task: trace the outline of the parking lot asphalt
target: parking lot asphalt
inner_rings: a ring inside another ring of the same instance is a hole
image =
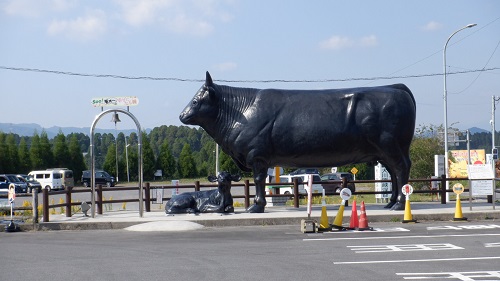
[[[143,212],[142,218],[138,210],[107,211],[102,214],[95,214],[94,218],[87,216],[80,212],[68,218],[63,214],[56,214],[50,215],[49,222],[44,222],[40,217],[40,222],[36,224],[28,222],[15,221],[22,231],[80,230],[113,229],[125,229],[135,231],[178,231],[191,230],[206,227],[244,226],[259,225],[300,225],[302,220],[309,219],[320,221],[322,214],[322,206],[313,206],[309,215],[306,206],[298,208],[286,206],[266,206],[265,213],[246,213],[244,208],[236,208],[234,213],[225,214],[213,213],[167,215],[162,209],[149,212]],[[394,211],[384,208],[385,204],[365,204],[367,222],[401,222],[409,216],[418,221],[453,221],[459,211],[467,221],[488,220],[500,220],[500,207],[482,200],[476,200],[471,203],[463,200],[459,208],[454,201],[443,205],[439,202],[411,202],[409,210]],[[352,205],[345,207],[344,212],[339,213],[339,205],[326,205],[326,216],[331,225],[338,214],[343,216],[343,226],[348,227],[351,215],[360,215],[360,204],[358,203],[354,211]],[[11,221],[5,218],[1,224],[5,225]],[[0,227],[0,231],[4,231],[6,227]]]

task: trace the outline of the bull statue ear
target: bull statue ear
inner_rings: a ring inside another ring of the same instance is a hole
[[[208,180],[211,182],[217,182],[217,177],[216,177],[212,175],[210,175],[209,177],[208,175]]]
[[[208,88],[209,87],[213,85],[213,81],[209,72],[207,70],[206,75],[206,80],[205,84]]]

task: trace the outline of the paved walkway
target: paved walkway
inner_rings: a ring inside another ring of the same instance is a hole
[[[94,218],[84,216],[81,212],[69,217],[62,215],[50,215],[50,222],[43,223],[41,218],[39,224],[35,226],[36,230],[73,230],[96,229],[124,229],[139,231],[170,231],[194,229],[206,227],[265,225],[300,225],[301,220],[308,218],[307,207],[296,208],[281,206],[266,207],[265,213],[246,213],[243,208],[236,208],[235,213],[228,214],[206,213],[197,215],[189,214],[166,215],[162,209],[143,213],[143,217],[139,216],[139,210],[106,211],[101,215],[96,214]],[[426,203],[410,203],[411,209],[408,213],[418,221],[452,221],[457,210],[455,202],[444,204],[437,202],[428,202]],[[492,219],[490,220],[500,220],[500,206],[494,206],[490,203],[474,201],[471,205],[468,201],[462,201],[461,206],[462,215],[470,221]],[[384,204],[366,204],[366,214],[369,222],[402,222],[406,211],[392,211],[384,208]],[[332,223],[339,210],[339,205],[328,205],[326,209],[329,222]],[[348,227],[353,206],[345,207],[343,215],[343,225]],[[322,206],[313,206],[310,217],[318,221],[321,217]],[[35,229],[33,224],[20,224],[21,229],[27,231]],[[359,202],[356,209],[359,217],[361,211]],[[0,227],[0,231],[4,231],[4,227]]]

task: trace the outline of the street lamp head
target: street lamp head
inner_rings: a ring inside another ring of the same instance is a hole
[[[473,23],[475,24],[468,24],[466,27],[466,28],[470,28],[475,26],[478,24]]]

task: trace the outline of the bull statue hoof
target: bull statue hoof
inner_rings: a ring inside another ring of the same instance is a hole
[[[389,209],[393,207],[396,203],[396,201],[391,201],[385,206],[384,207],[384,208]]]
[[[405,210],[405,203],[403,202],[399,202],[399,201],[395,203],[391,208],[391,210]]]
[[[255,204],[251,206],[245,211],[248,213],[264,213],[265,207],[265,206]]]

